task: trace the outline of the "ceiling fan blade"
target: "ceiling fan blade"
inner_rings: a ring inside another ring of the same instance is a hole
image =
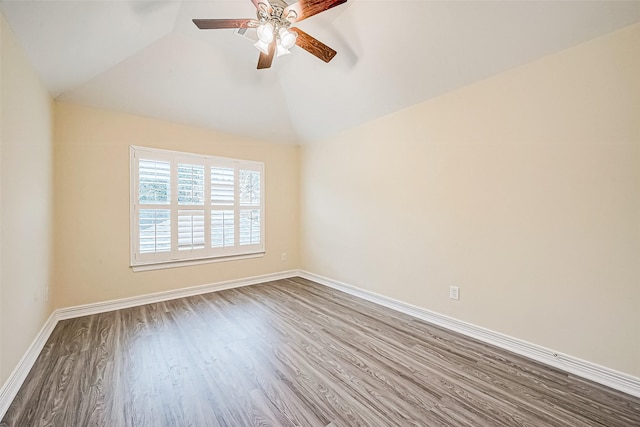
[[[298,22],[309,17],[339,5],[346,3],[347,0],[300,0],[284,8],[283,17],[286,17],[290,11],[294,11],[297,16],[292,22]]]
[[[272,64],[275,52],[276,46],[276,40],[274,39],[269,46],[269,52],[267,55],[260,51],[260,55],[257,67],[257,69],[261,69],[270,68]]]
[[[248,28],[256,26],[256,21],[251,19],[193,19],[194,24],[200,29],[216,29],[239,28]]]
[[[296,45],[297,45],[327,63],[333,59],[337,53],[336,51],[326,45],[298,28],[293,27],[288,30],[297,33]]]

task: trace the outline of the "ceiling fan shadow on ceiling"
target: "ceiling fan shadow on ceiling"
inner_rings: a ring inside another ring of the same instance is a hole
[[[282,0],[251,0],[256,8],[257,19],[193,19],[194,24],[200,29],[238,29],[255,28],[258,40],[254,45],[260,52],[257,69],[271,68],[274,56],[282,56],[290,53],[289,49],[296,45],[327,63],[333,59],[337,52],[323,43],[298,28],[290,26],[293,24],[346,2],[348,0],[300,0],[289,5]]]

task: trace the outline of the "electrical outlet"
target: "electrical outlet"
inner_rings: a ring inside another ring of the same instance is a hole
[[[457,300],[461,299],[460,298],[460,294],[459,287],[455,286],[450,286],[450,293],[449,295],[450,299]]]
[[[287,253],[282,253],[281,256],[281,261],[287,261]]]

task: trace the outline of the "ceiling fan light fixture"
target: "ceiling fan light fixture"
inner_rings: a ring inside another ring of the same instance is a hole
[[[291,27],[299,22],[312,16],[347,2],[347,0],[250,0],[256,8],[256,19],[192,19],[193,23],[200,29],[206,30],[213,29],[237,29],[240,34],[247,34],[247,30],[251,31],[248,38],[257,41],[253,46],[261,52],[258,60],[257,69],[263,69],[270,68],[275,57],[289,54],[292,47],[296,45],[324,62],[329,62],[334,58],[337,52],[297,27]]]
[[[262,42],[264,41],[258,40],[254,45],[258,50],[266,55],[270,54],[269,53],[269,44]]]
[[[297,36],[297,34],[289,31],[285,28],[280,28],[279,30],[279,34],[280,42],[283,48],[287,50],[294,46],[296,42]]]
[[[257,35],[260,41],[268,45],[273,40],[274,36],[274,28],[272,24],[268,22],[260,24],[257,29]]]

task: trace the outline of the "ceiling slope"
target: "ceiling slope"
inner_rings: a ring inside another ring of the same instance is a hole
[[[286,143],[302,143],[323,139],[336,133],[533,60],[567,48],[640,21],[640,1],[381,1],[353,0],[299,23],[300,28],[339,52],[328,65],[295,46],[290,55],[275,59],[272,69],[256,70],[258,54],[251,40],[231,30],[197,30],[191,18],[252,18],[256,7],[249,0],[173,1],[132,0],[116,1],[82,0],[50,1],[1,0],[1,9],[30,60],[53,96],[61,100],[211,128],[255,138]]]

